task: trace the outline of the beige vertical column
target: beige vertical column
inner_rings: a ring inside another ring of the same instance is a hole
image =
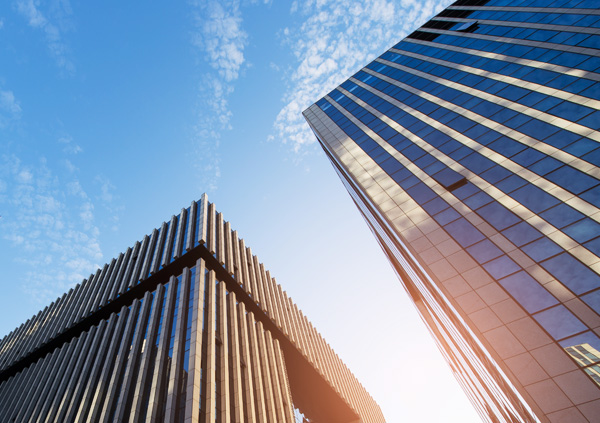
[[[139,372],[134,391],[130,414],[133,418],[132,422],[137,423],[140,419],[141,410],[144,405],[142,402],[144,397],[143,393],[146,385],[151,382],[152,374],[149,373],[151,362],[152,352],[155,347],[155,344],[162,310],[165,291],[164,285],[159,284],[156,289],[154,297],[154,304],[147,332],[146,338],[143,342]]]
[[[265,311],[267,310],[267,302],[264,284],[262,276],[261,267],[261,262],[260,264],[258,258],[255,254],[253,257],[253,264],[256,276],[256,282],[260,297],[260,301],[259,302],[262,310]]]
[[[216,226],[216,212],[214,204],[209,203],[208,208],[208,212],[207,221],[208,225],[207,232],[208,243],[208,247],[210,254],[215,254],[217,250],[217,243],[216,239],[217,235]]]
[[[304,328],[302,324],[301,314],[296,304],[294,302],[292,313],[293,311],[294,318],[298,332],[300,345],[299,346],[301,352],[306,358],[307,354],[308,346],[306,335]]]
[[[242,392],[243,390],[242,383],[240,347],[240,335],[237,311],[236,297],[234,292],[230,292],[227,299],[228,323],[228,338],[232,364],[230,381],[233,387],[233,397],[229,399],[233,404],[233,415],[230,420],[237,423],[243,423],[243,397]]]
[[[239,245],[240,247],[240,241],[238,237],[237,231],[232,231],[230,239],[232,248],[233,260],[233,274],[235,279],[239,285],[243,284],[241,259]]]
[[[188,316],[190,288],[190,272],[189,268],[184,268],[181,280],[181,285],[178,305],[177,316],[173,346],[172,356],[170,366],[169,379],[167,385],[167,394],[165,410],[165,421],[176,421],[179,408],[179,398],[181,383],[181,376],[183,368],[184,355]]]
[[[216,319],[215,288],[216,281],[215,272],[211,270],[208,274],[208,286],[206,291],[207,323],[204,328],[207,332],[207,344],[206,355],[207,353],[205,384],[204,388],[205,402],[204,415],[205,413],[205,421],[211,423],[215,421],[215,411],[217,398],[215,398],[216,378],[216,347],[215,343],[216,331],[215,333]]]
[[[274,280],[275,285],[274,289],[275,291],[275,295],[279,312],[279,326],[280,328],[286,336],[289,332],[289,322],[287,321],[287,317],[285,311],[285,306],[282,293],[282,289],[280,285]]]
[[[134,267],[131,273],[128,284],[128,288],[131,288],[136,285],[140,277],[142,267],[146,257],[148,248],[149,240],[150,239],[146,234],[142,241]]]
[[[260,352],[258,342],[256,326],[254,316],[252,312],[248,312],[246,318],[249,336],[250,354],[253,378],[253,383],[254,395],[257,405],[256,415],[258,423],[266,422],[267,417],[266,404],[263,381],[263,377],[260,360]]]
[[[269,364],[271,357],[269,357],[265,339],[265,331],[262,322],[258,321],[255,326],[258,342],[258,346],[260,357],[263,385],[263,389],[265,393],[265,398],[267,417],[268,422],[274,422],[278,421],[276,417],[275,403],[274,399],[273,386]]]
[[[216,213],[216,220],[217,246],[216,244],[217,252],[217,260],[222,267],[226,262],[225,257],[225,251],[224,228],[224,221],[222,213]]]
[[[275,316],[275,308],[273,304],[273,299],[272,292],[270,289],[271,285],[268,277],[265,271],[264,264],[260,263],[259,267],[260,271],[260,278],[262,282],[263,290],[266,304],[265,305],[268,317],[269,316],[273,321]]]
[[[245,306],[243,302],[239,302],[238,305],[241,348],[241,357],[243,361],[242,372],[242,377],[244,381],[245,400],[244,405],[246,412],[245,417],[247,423],[253,423],[257,422],[257,418],[254,399],[253,378],[253,370],[250,349],[250,345],[246,312]]]
[[[288,316],[290,324],[290,330],[289,337],[293,344],[298,348],[300,347],[298,330],[296,321],[294,317],[293,308],[293,302],[290,297],[289,298],[284,290],[284,302],[285,310]]]
[[[172,225],[163,222],[160,230],[158,239],[155,248],[155,252],[152,259],[150,270],[151,275],[158,271],[162,260],[164,251],[166,248],[165,244],[172,231]],[[172,215],[172,220],[174,217]]]
[[[273,344],[276,361],[280,379],[280,384],[284,405],[284,412],[287,422],[291,423],[295,423],[294,409],[290,387],[284,358],[278,339],[273,339]]]
[[[208,215],[209,209],[208,197],[205,192],[201,197],[199,204],[199,208],[198,213],[199,213],[198,220],[197,238],[197,242],[202,245],[207,244],[208,240]]]
[[[187,210],[184,208],[182,208],[179,216],[178,223],[177,237],[176,237],[174,246],[173,247],[173,258],[176,259],[181,257],[183,247],[182,243],[187,222]]]
[[[162,323],[160,331],[160,338],[154,366],[147,409],[146,422],[151,423],[158,421],[159,417],[159,410],[161,405],[162,391],[164,390],[166,369],[168,358],[168,353],[171,335],[171,331],[175,305],[177,294],[177,281],[174,275],[170,277],[166,301],[165,302],[165,308],[163,312]]]
[[[225,249],[225,268],[231,276],[234,274],[234,268],[232,239],[232,235],[230,223],[228,221],[224,223],[223,236],[225,243],[224,247]]]
[[[220,403],[220,410],[221,422],[230,422],[231,417],[230,413],[229,382],[229,351],[227,325],[227,309],[226,298],[227,294],[224,282],[220,281],[217,287],[218,315],[218,332],[221,342],[219,346],[220,368],[220,374],[216,376],[220,379],[220,398],[216,398]]]
[[[315,355],[315,351],[314,340],[312,335],[309,329],[308,320],[300,311],[300,322],[302,326],[305,333],[307,345],[307,357],[311,363],[316,363]]]
[[[280,295],[279,286],[276,282],[275,278],[271,278],[269,272],[267,272],[273,298],[273,303],[275,310],[275,317],[274,319],[276,324],[280,329],[284,330],[285,325],[284,320],[282,305]]]
[[[281,386],[282,382],[278,370],[277,361],[275,356],[272,337],[270,332],[268,330],[264,332],[266,348],[266,355],[268,358],[269,370],[271,377],[271,384],[274,396],[273,399],[276,417],[276,421],[279,423],[286,423],[286,416],[284,412],[284,407]]]
[[[247,246],[246,251],[246,257],[248,266],[248,270],[249,282],[251,289],[251,294],[254,302],[259,304],[260,300],[260,293],[259,293],[256,281],[256,273],[254,267],[254,262],[251,248]]]
[[[248,294],[252,295],[252,290],[250,282],[249,271],[248,267],[247,254],[244,240],[240,238],[239,243],[239,248],[241,271],[241,282],[245,290]]]
[[[197,211],[198,206],[196,202],[192,200],[189,213],[187,214],[186,237],[186,241],[184,246],[183,244],[183,248],[186,252],[190,250],[194,247],[194,240],[196,228],[196,220],[198,209]],[[201,221],[197,224],[201,225]]]
[[[199,259],[196,264],[194,300],[193,301],[189,356],[188,375],[186,394],[186,401],[184,423],[199,423],[199,409],[201,397],[201,389],[202,335],[202,320],[204,316],[205,271],[205,263],[203,259]]]

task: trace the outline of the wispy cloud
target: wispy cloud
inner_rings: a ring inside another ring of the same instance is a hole
[[[0,226],[0,232],[3,239],[11,244],[13,248],[22,252],[16,260],[26,268],[22,282],[24,290],[39,302],[44,303],[53,299],[62,292],[79,282],[97,268],[103,257],[99,242],[99,231],[94,223],[93,204],[76,178],[71,174],[62,175],[51,170],[51,166],[43,157],[32,163],[25,162],[12,153],[0,157],[0,204],[3,210]]]
[[[19,119],[21,115],[22,110],[12,91],[9,90],[5,91],[0,89],[0,129],[4,129],[12,122]]]
[[[234,84],[242,71],[245,63],[244,51],[248,37],[242,26],[243,22],[239,1],[194,1],[190,2],[194,24],[194,31],[192,35],[192,44],[197,48],[202,64],[207,65],[213,71],[203,72],[198,92],[197,119],[193,129],[193,142],[198,160],[194,161],[205,189],[209,191],[216,189],[217,181],[220,175],[218,150],[221,131],[230,129],[231,112],[227,102],[234,89]]]
[[[70,52],[68,46],[63,39],[63,33],[71,27],[69,20],[72,11],[68,0],[62,0],[53,4],[51,10],[52,19],[42,12],[39,7],[39,2],[32,0],[16,0],[15,7],[18,13],[26,19],[29,26],[43,32],[49,53],[60,69],[68,74],[75,74],[75,66],[70,56]]]
[[[304,146],[314,143],[315,139],[301,115],[302,111],[353,74],[366,64],[409,33],[438,11],[449,4],[451,0],[404,0],[400,2],[381,0],[308,0],[300,2],[296,1],[292,4],[291,13],[299,14],[304,17],[301,24],[293,28],[286,28],[283,32],[284,43],[289,47],[296,58],[296,64],[286,72],[286,78],[289,82],[284,98],[284,106],[279,113],[274,124],[276,136],[292,146],[294,152],[300,152]]]

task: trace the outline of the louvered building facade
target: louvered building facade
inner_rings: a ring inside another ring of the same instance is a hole
[[[291,299],[205,196],[196,202],[99,270],[0,341],[0,422],[293,422],[301,414],[312,422],[385,422],[378,406]]]
[[[600,422],[600,239],[600,2],[596,0],[459,0],[446,9],[307,109],[304,115],[342,181],[377,238],[462,386],[486,422]]]

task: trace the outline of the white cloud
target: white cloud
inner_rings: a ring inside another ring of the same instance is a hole
[[[83,151],[81,147],[75,143],[73,141],[71,137],[69,136],[63,136],[58,139],[59,143],[64,145],[63,149],[63,153],[64,152],[68,154],[77,154],[82,152]]]
[[[46,303],[55,299],[62,292],[80,282],[98,267],[103,258],[98,239],[99,232],[94,223],[93,206],[80,184],[71,173],[61,175],[50,170],[44,158],[35,163],[25,163],[16,155],[5,155],[0,158],[0,177],[2,188],[0,192],[0,206],[2,210],[2,219],[0,219],[0,237],[10,244],[20,258],[16,259],[25,269],[21,282],[24,290],[40,303]]]
[[[232,115],[227,102],[234,89],[234,83],[239,77],[246,63],[244,52],[248,37],[242,26],[243,22],[239,0],[213,1],[191,1],[194,30],[191,43],[197,48],[203,63],[208,64],[213,71],[205,72],[201,77],[198,92],[197,119],[193,129],[192,141],[195,155],[194,165],[204,190],[209,191],[215,190],[220,173],[218,149],[221,131],[231,129],[230,122]]]
[[[32,0],[17,0],[15,3],[16,10],[26,19],[29,26],[35,29],[43,31],[49,53],[52,56],[59,68],[69,74],[75,73],[75,66],[71,60],[68,46],[63,40],[63,32],[71,26],[68,19],[72,12],[68,0],[64,0],[56,2],[52,5],[52,19],[48,18],[39,8],[39,2]]]
[[[274,123],[275,135],[269,138],[278,138],[291,145],[295,152],[299,152],[305,146],[315,142],[315,138],[302,116],[301,112],[359,70],[385,50],[422,24],[436,12],[449,4],[451,0],[402,0],[399,4],[385,0],[309,0],[302,2],[293,2],[290,13],[299,13],[305,18],[297,28],[285,28],[283,32],[284,41],[296,58],[296,62],[286,75],[288,86],[283,99],[285,104],[279,113]]]
[[[4,129],[12,122],[18,120],[21,116],[22,109],[19,104],[12,91],[8,90],[0,90],[0,129]]]

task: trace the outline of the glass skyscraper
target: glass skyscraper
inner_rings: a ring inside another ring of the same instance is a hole
[[[0,342],[0,422],[68,422],[295,423],[299,417],[317,423],[385,423],[379,407],[292,300],[214,206],[204,196],[123,253],[5,337]]]
[[[600,418],[600,314],[600,6],[599,0],[459,0],[450,6],[303,112],[342,181],[374,233],[458,379],[484,420],[491,422],[598,422]]]

